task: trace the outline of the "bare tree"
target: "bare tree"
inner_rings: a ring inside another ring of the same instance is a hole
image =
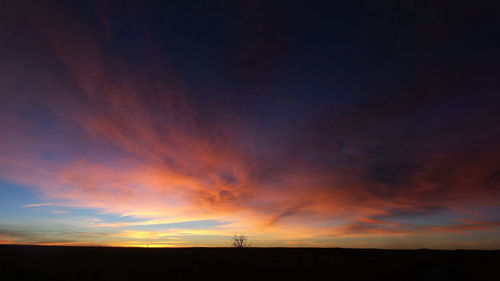
[[[238,248],[247,248],[251,246],[249,242],[248,244],[248,237],[245,235],[234,234],[232,240],[233,238],[233,247]]]

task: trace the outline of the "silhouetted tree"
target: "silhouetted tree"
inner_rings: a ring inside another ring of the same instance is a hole
[[[233,247],[238,248],[246,248],[250,247],[250,244],[248,242],[248,237],[245,235],[234,234],[233,237]]]

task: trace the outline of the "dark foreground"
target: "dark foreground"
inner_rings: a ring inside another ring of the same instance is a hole
[[[337,249],[301,248],[252,248],[244,249],[222,248],[194,248],[160,249],[90,247],[9,246],[0,246],[0,279],[5,280],[175,280],[293,280],[474,280],[500,280],[500,251],[480,251],[458,250],[452,251],[418,250]]]

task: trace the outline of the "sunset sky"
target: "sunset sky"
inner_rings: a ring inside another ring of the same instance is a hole
[[[474,1],[58,1],[26,1],[0,0],[0,244],[147,246],[153,247],[230,246],[233,233],[247,234],[253,246],[304,247],[434,248],[443,249],[467,248],[500,249],[500,28],[498,10],[477,6]]]

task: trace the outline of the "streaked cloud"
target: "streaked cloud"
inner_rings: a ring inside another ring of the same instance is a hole
[[[54,204],[52,203],[36,203],[34,204],[26,204],[22,206],[27,207],[38,207],[47,206],[51,206]]]
[[[0,178],[37,190],[41,203],[25,204],[24,207],[75,208],[74,212],[51,210],[61,216],[77,213],[79,208],[97,212],[77,220],[85,230],[67,233],[68,240],[55,233],[44,233],[31,230],[1,232],[0,243],[16,243],[145,246],[226,245],[228,237],[237,232],[247,233],[265,245],[276,243],[291,245],[330,245],[336,243],[332,238],[464,235],[484,231],[498,231],[499,223],[493,212],[482,212],[479,208],[498,208],[500,201],[500,153],[496,97],[478,90],[471,102],[470,94],[456,90],[455,80],[424,75],[375,89],[373,94],[361,93],[358,99],[337,103],[326,110],[310,111],[305,118],[260,121],[261,99],[250,105],[245,112],[229,94],[212,98],[208,89],[196,90],[189,84],[190,78],[156,48],[154,38],[143,38],[138,62],[115,50],[118,38],[110,36],[120,28],[105,20],[112,12],[91,6],[95,22],[73,16],[67,6],[53,7],[37,4],[35,8],[17,3],[14,7],[19,16],[0,20],[10,30],[1,50],[11,58],[2,57],[5,67],[0,70],[3,109],[0,113],[0,131],[5,132],[0,140]],[[273,40],[274,33],[261,33],[275,23],[272,16],[265,14],[265,25],[241,27],[252,36],[239,42],[231,53],[238,62],[228,69],[240,69],[244,84],[268,85],[267,78],[283,55],[280,51],[287,48],[288,40]],[[271,108],[269,116],[286,116],[286,101],[270,97],[266,104]],[[146,21],[139,21],[137,28],[154,33]],[[289,31],[294,24],[286,22],[277,30]],[[431,216],[440,216],[440,223],[424,220]],[[99,219],[98,214],[116,216],[109,220]],[[414,217],[422,218],[423,223],[409,222]],[[140,16],[127,9],[131,18]]]

